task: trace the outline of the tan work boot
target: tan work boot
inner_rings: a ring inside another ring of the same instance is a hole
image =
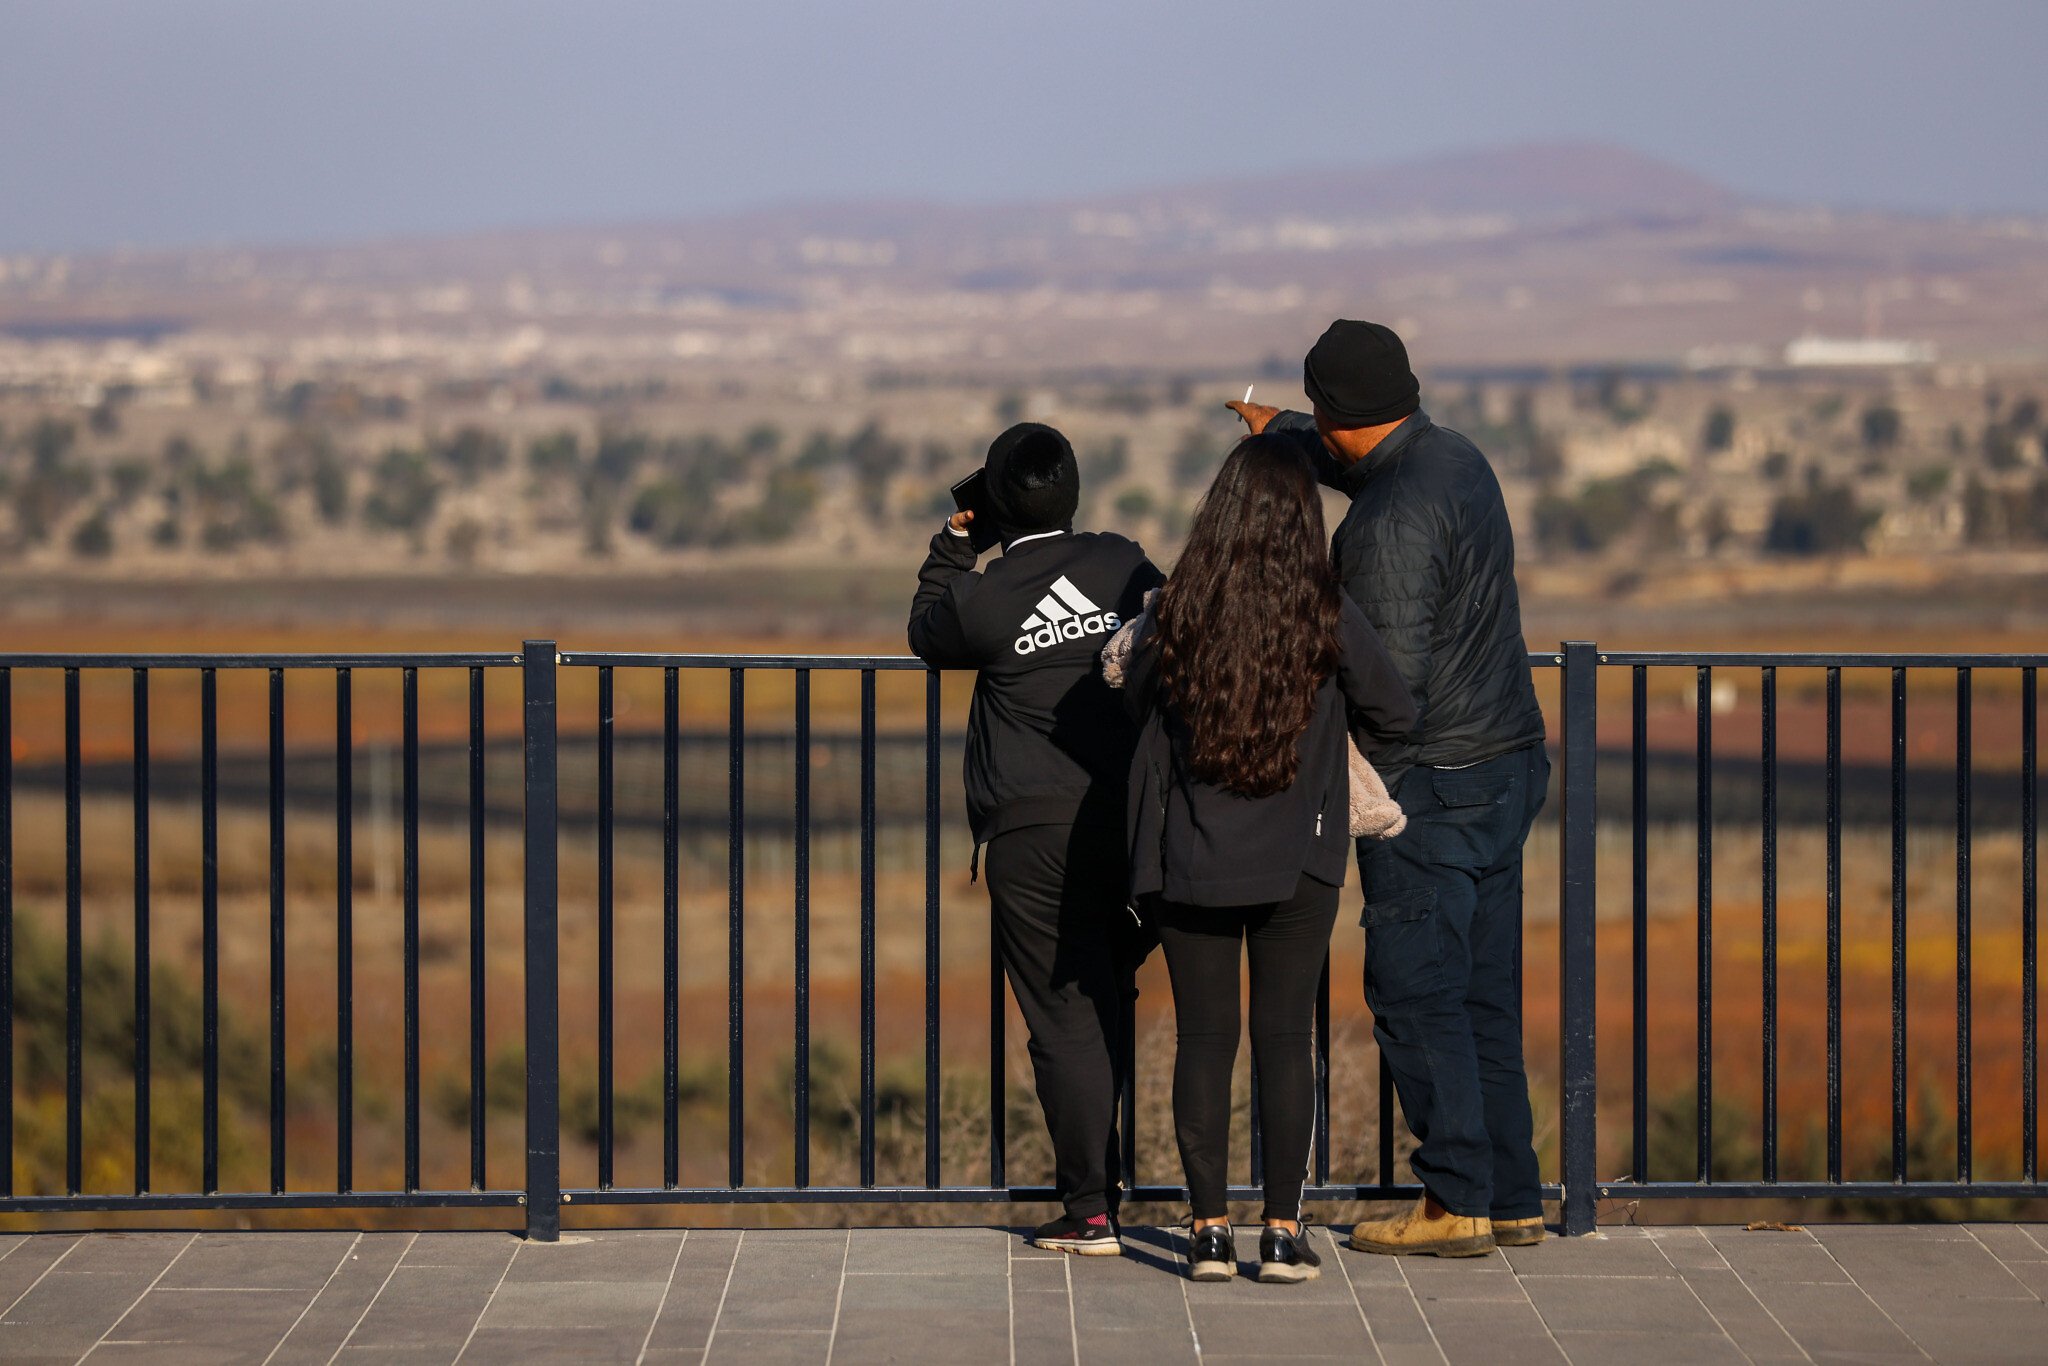
[[[1496,1245],[1500,1247],[1520,1247],[1537,1245],[1548,1235],[1541,1216],[1510,1220],[1491,1219],[1491,1229]]]
[[[1453,1215],[1425,1193],[1412,1209],[1388,1219],[1356,1225],[1348,1244],[1358,1251],[1397,1255],[1434,1255],[1442,1257],[1484,1256],[1497,1246],[1488,1218]]]

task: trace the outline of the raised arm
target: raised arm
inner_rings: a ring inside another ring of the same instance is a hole
[[[981,578],[974,568],[977,557],[965,527],[954,525],[959,518],[949,521],[932,539],[929,552],[920,570],[908,626],[908,640],[911,651],[926,663],[939,668],[966,668],[980,665],[965,632],[963,604]]]

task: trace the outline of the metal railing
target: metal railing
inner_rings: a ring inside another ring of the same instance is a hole
[[[1051,1192],[1012,1181],[1003,1117],[1008,1113],[1006,986],[992,950],[988,970],[987,1178],[947,1170],[942,1095],[941,676],[909,658],[557,652],[553,641],[529,641],[519,653],[409,655],[0,655],[0,1212],[523,1206],[527,1234],[557,1236],[562,1205],[991,1201],[1050,1199]],[[1556,672],[1559,1053],[1557,1058],[1557,1177],[1545,1197],[1560,1200],[1566,1232],[1587,1232],[1600,1198],[2036,1196],[2035,671],[2048,657],[1604,653],[1581,641],[1529,657],[1534,669]],[[1975,670],[2018,670],[2022,683],[2023,1175],[2018,1181],[1972,1179],[1970,853],[1973,817],[1970,681]],[[1910,1180],[1906,1161],[1906,679],[1908,669],[1950,670],[1957,679],[1957,1164],[1953,1180]],[[170,671],[196,671],[200,680],[201,998],[204,1015],[199,1189],[161,1192],[152,1187],[150,679]],[[126,670],[133,677],[133,1190],[86,1189],[81,672]],[[1842,671],[1890,670],[1892,731],[1893,1164],[1888,1182],[1845,1178],[1842,1153]],[[64,747],[65,1144],[62,1192],[19,1194],[15,1189],[15,674],[62,674]],[[219,670],[265,670],[268,676],[269,1179],[265,1190],[220,1190]],[[402,690],[403,1177],[396,1190],[357,1190],[354,1172],[352,878],[356,796],[352,680],[359,671],[397,670]],[[331,673],[334,714],[335,1155],[332,1189],[300,1189],[287,1183],[285,678],[289,673]],[[466,670],[468,891],[468,1189],[422,1188],[420,1010],[420,670]],[[1780,772],[1778,763],[1778,671],[1823,670],[1826,696],[1827,1076],[1826,1180],[1780,1180],[1777,916]],[[1715,1179],[1713,962],[1715,844],[1714,670],[1759,670],[1761,692],[1762,1041],[1761,1179]],[[1662,1180],[1649,1166],[1649,924],[1652,880],[1647,682],[1653,670],[1694,670],[1696,713],[1697,1165],[1692,1180]],[[848,1179],[813,1180],[813,682],[820,675],[857,675],[859,689],[857,1089]],[[882,1178],[878,1161],[878,674],[922,672],[922,1166],[915,1179]],[[661,1180],[659,1184],[620,1182],[617,1019],[618,681],[659,673],[661,708]],[[748,1153],[748,678],[785,676],[789,681],[790,1158],[787,1179],[758,1183]],[[704,1132],[685,1132],[683,1095],[683,679],[724,674],[725,815],[720,839],[726,886],[723,1182],[685,1181],[684,1151],[702,1155]],[[519,669],[522,724],[524,1154],[523,1184],[493,1187],[487,1180],[486,673]],[[1630,1157],[1623,1180],[1601,1178],[1597,1012],[1601,670],[1629,670]],[[594,840],[595,1182],[565,1185],[563,1156],[561,932],[583,928],[560,894],[562,849]],[[1332,1169],[1329,974],[1327,963],[1316,1002],[1319,1109],[1308,1195],[1319,1199],[1397,1198],[1394,1090],[1382,1062],[1377,1078],[1377,1159],[1347,1181]],[[564,816],[559,769],[566,743],[556,688],[565,676],[596,683],[593,821]],[[1125,1180],[1134,1199],[1179,1199],[1179,1186],[1141,1181],[1135,1153],[1135,1086],[1123,1095]],[[1262,1168],[1254,1123],[1250,1184],[1233,1196],[1255,1195]]]
[[[485,671],[522,664],[521,654],[222,655],[0,655],[0,1210],[25,1212],[473,1207],[517,1206],[524,1198],[518,1189],[489,1189],[484,1160],[481,1049],[471,1078],[473,1118],[469,1190],[423,1190],[420,1179],[419,961],[419,670],[466,670],[469,684],[471,1039],[481,1043],[485,1008],[483,866],[483,683]],[[63,696],[65,1123],[63,1193],[26,1195],[15,1192],[15,988],[14,675],[37,670],[61,671]],[[133,843],[132,1190],[125,1193],[84,1190],[84,976],[81,674],[94,671],[131,674]],[[403,803],[403,1182],[400,1190],[360,1191],[355,1182],[353,883],[353,704],[355,675],[370,670],[396,670],[402,687]],[[335,1171],[331,1190],[287,1190],[285,677],[288,673],[331,673],[336,730],[335,801]],[[152,924],[151,683],[172,672],[195,672],[199,683],[201,1018],[200,1176],[196,1192],[159,1192],[152,1181]],[[219,759],[219,674],[223,670],[267,671],[268,851],[268,1183],[264,1191],[221,1190],[221,925]]]

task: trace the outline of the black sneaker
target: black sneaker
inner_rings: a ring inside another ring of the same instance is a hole
[[[1091,1223],[1066,1214],[1037,1228],[1029,1237],[1031,1244],[1039,1248],[1087,1256],[1115,1256],[1121,1253],[1120,1233],[1112,1223]]]
[[[1260,1243],[1260,1263],[1257,1280],[1268,1283],[1294,1283],[1316,1278],[1320,1273],[1320,1259],[1312,1248],[1304,1226],[1299,1234],[1278,1226],[1267,1226],[1262,1233]]]
[[[1220,1282],[1233,1278],[1237,1272],[1233,1232],[1229,1224],[1225,1223],[1192,1230],[1190,1236],[1189,1259],[1190,1279],[1200,1282]]]

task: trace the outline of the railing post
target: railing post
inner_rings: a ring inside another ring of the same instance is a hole
[[[527,640],[523,649],[524,771],[526,1172],[524,1197],[526,1236],[533,1241],[554,1242],[560,1233],[557,875],[557,657],[555,641]]]
[[[1597,647],[1588,641],[1562,644],[1560,819],[1560,1139],[1563,1194],[1561,1227],[1566,1235],[1586,1234],[1595,1228],[1597,1188],[1596,943],[1596,873]]]

